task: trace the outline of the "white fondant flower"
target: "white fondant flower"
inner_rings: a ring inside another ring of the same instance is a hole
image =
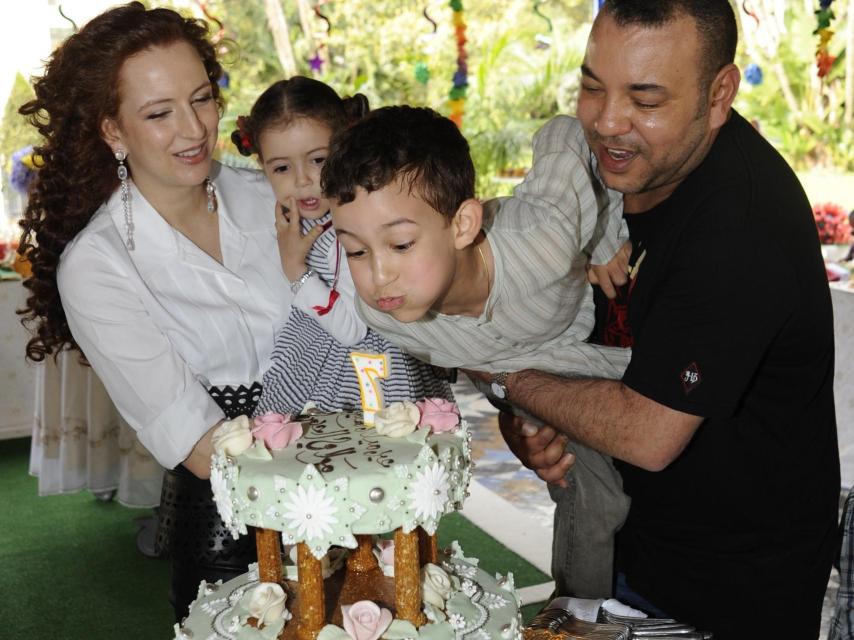
[[[288,494],[287,498],[289,502],[284,503],[283,507],[287,510],[284,515],[291,527],[296,529],[296,534],[309,540],[323,537],[324,533],[332,533],[332,525],[337,523],[336,510],[333,497],[326,495],[325,489],[310,485],[307,490],[304,486],[300,485],[297,490]]]
[[[446,600],[450,597],[452,590],[452,583],[449,575],[440,567],[431,563],[427,563],[422,567],[421,574],[422,598],[423,602],[427,603],[439,609],[444,610]]]
[[[462,614],[458,613],[454,613],[449,616],[448,621],[453,628],[457,629],[461,629],[465,628],[466,624],[465,618]]]
[[[225,421],[217,428],[213,435],[212,440],[213,447],[216,452],[232,457],[236,457],[245,451],[252,445],[253,441],[249,419],[246,415],[242,415],[233,420]]]
[[[439,514],[443,513],[448,497],[448,491],[450,486],[447,472],[443,464],[437,463],[425,468],[423,472],[417,474],[411,494],[410,507],[414,509],[416,518],[421,518],[429,520],[435,520]]]
[[[251,591],[247,608],[251,616],[255,617],[261,625],[267,625],[272,624],[278,621],[283,617],[285,610],[286,595],[282,587],[278,584],[264,582],[254,587]]]
[[[390,625],[393,619],[391,612],[387,609],[380,607],[372,601],[363,600],[350,605],[341,606],[344,628],[353,640],[377,640]]]
[[[376,412],[374,419],[374,424],[377,434],[395,438],[403,437],[415,431],[420,419],[420,411],[414,403],[407,401],[391,403],[388,407]]]
[[[229,527],[234,538],[238,538],[233,526],[234,510],[231,502],[231,498],[224,472],[218,464],[211,467],[210,482],[214,500],[217,506],[220,516],[225,524]]]

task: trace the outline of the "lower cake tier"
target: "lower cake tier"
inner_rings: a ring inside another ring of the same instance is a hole
[[[324,581],[326,624],[317,636],[318,640],[436,640],[459,639],[482,640],[515,640],[521,638],[520,604],[515,591],[512,574],[491,576],[477,566],[478,561],[464,556],[455,542],[448,552],[440,553],[438,565],[427,565],[422,573],[423,591],[423,610],[428,622],[418,628],[405,620],[395,619],[394,578],[379,568],[360,574],[348,572],[341,562]],[[305,640],[298,627],[300,601],[299,580],[287,579],[283,591],[273,584],[259,582],[258,568],[254,563],[248,572],[226,583],[201,583],[198,595],[182,625],[175,627],[175,640],[201,639],[208,640]],[[284,574],[296,579],[292,568]]]

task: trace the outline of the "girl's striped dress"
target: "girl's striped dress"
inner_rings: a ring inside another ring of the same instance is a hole
[[[270,367],[263,377],[263,389],[256,413],[261,414],[271,411],[281,413],[299,413],[309,401],[325,410],[343,409],[352,410],[361,408],[360,386],[350,356],[352,352],[387,355],[390,375],[378,381],[382,391],[384,404],[405,400],[417,400],[427,397],[440,397],[452,400],[453,395],[446,377],[433,367],[406,354],[369,328],[364,339],[356,345],[344,345],[328,333],[310,316],[314,313],[294,307],[288,319],[276,338]],[[330,227],[316,240],[307,258],[307,266],[332,288],[335,277],[335,263],[328,257],[337,255],[339,260],[346,260],[342,249],[338,247],[334,230]],[[330,214],[316,220],[302,220],[303,232],[328,221]],[[352,304],[352,300],[342,296],[334,304]]]

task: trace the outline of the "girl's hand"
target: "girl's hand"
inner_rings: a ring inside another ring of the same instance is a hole
[[[277,202],[275,212],[277,236],[282,267],[288,280],[293,282],[302,276],[306,270],[306,257],[313,244],[323,231],[323,225],[317,225],[304,235],[301,231],[301,218],[294,198],[288,198],[284,206]]]

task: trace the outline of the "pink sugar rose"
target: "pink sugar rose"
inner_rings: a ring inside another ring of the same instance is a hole
[[[428,398],[415,403],[421,414],[419,427],[430,427],[434,433],[439,433],[451,431],[455,431],[459,425],[460,417],[460,412],[456,403],[448,401],[442,398]]]
[[[393,619],[391,612],[387,609],[381,608],[372,601],[363,600],[350,605],[341,606],[343,617],[344,629],[353,640],[377,640],[391,624]]]
[[[292,420],[292,416],[269,412],[261,416],[255,417],[253,421],[254,425],[252,433],[257,439],[261,439],[270,450],[279,450],[285,448],[300,438],[303,434],[303,428],[301,423]]]

